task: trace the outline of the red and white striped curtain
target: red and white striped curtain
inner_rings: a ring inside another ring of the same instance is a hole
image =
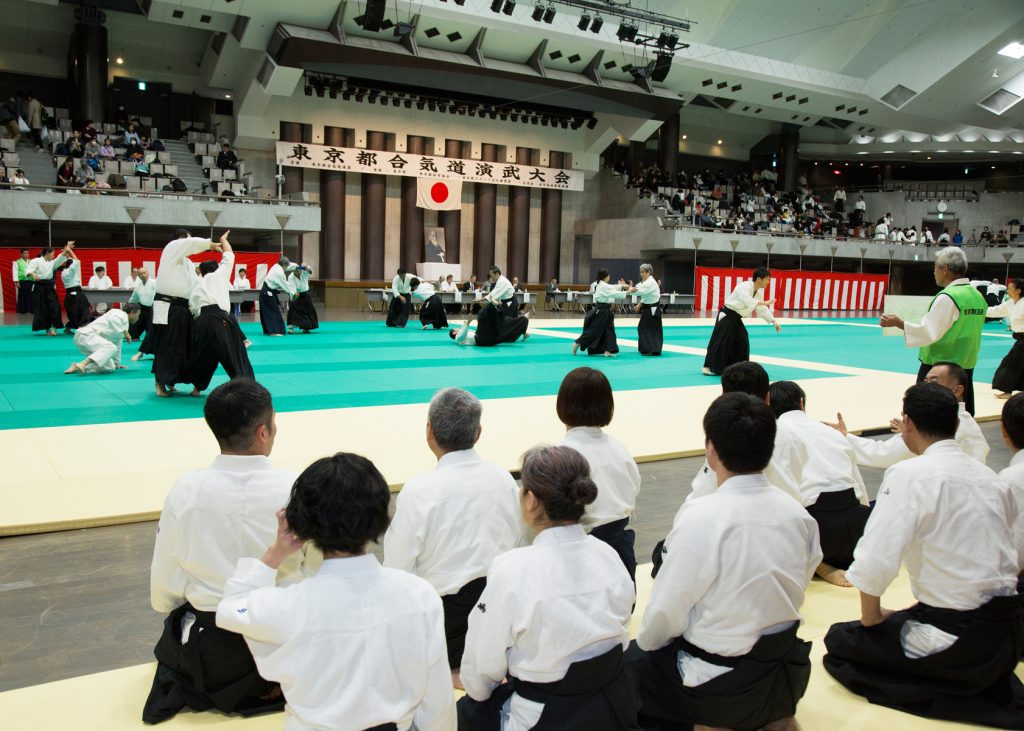
[[[860,274],[779,270],[774,270],[764,299],[775,301],[774,310],[806,309],[811,310],[881,310],[890,277],[884,274]],[[695,311],[716,311],[722,307],[728,294],[741,282],[752,277],[753,269],[712,268],[698,267],[696,273]]]

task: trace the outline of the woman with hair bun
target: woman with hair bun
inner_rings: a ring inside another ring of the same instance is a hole
[[[632,678],[623,670],[622,655],[629,638],[627,627],[635,597],[633,584],[617,553],[605,543],[586,534],[579,521],[598,494],[585,457],[568,446],[534,448],[524,455],[520,501],[524,520],[535,536],[532,546],[515,549],[495,558],[488,573],[487,585],[470,617],[460,676],[468,695],[459,701],[459,728],[482,731],[501,728],[505,731],[584,729],[591,731],[621,731],[635,727],[638,702]]]

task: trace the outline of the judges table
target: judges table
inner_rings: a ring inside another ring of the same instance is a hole
[[[376,312],[385,312],[392,296],[390,289],[382,289],[378,288],[363,290],[367,301],[366,308]],[[476,301],[478,296],[474,293],[457,291],[458,292],[437,292],[443,304],[452,304],[471,305]],[[536,300],[536,296],[526,291],[515,292],[515,298],[519,305],[531,306]],[[414,305],[422,304],[421,300],[413,300]],[[380,303],[380,310],[375,307],[376,303]]]
[[[589,292],[567,291],[548,293],[545,300],[552,309],[561,310],[564,304],[580,311],[584,311],[593,304],[593,294]],[[687,306],[692,312],[695,301],[695,296],[691,294],[661,293],[661,305],[667,311],[671,308],[678,307],[681,312]],[[627,295],[626,299],[621,302],[620,309],[640,303],[639,295]]]
[[[102,289],[88,289],[82,288],[91,306],[95,306],[102,303],[108,306],[127,303],[133,291],[132,289],[118,288]],[[230,302],[233,304],[258,301],[260,290],[254,289],[240,290],[229,290]],[[282,302],[286,301],[282,295]]]

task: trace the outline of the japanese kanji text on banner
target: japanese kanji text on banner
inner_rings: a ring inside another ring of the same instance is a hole
[[[360,173],[432,178],[438,180],[447,180],[575,191],[583,191],[583,172],[571,170],[413,154],[287,142],[276,142],[276,156],[278,165]]]

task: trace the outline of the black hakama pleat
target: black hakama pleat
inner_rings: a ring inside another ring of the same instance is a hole
[[[977,609],[966,611],[934,608],[923,604],[896,613],[879,625],[867,629],[858,621],[834,624],[826,634],[824,668],[844,687],[874,703],[920,716],[1009,729],[1024,729],[1024,685],[1014,672],[1024,646],[1024,622],[1022,618],[1022,596],[998,596]],[[901,631],[908,619],[934,626],[959,638],[947,649],[924,658],[908,659],[902,650]]]
[[[196,390],[203,392],[208,386],[219,364],[231,379],[242,377],[254,379],[254,373],[243,342],[244,338],[236,321],[216,304],[203,307],[193,326],[193,350],[191,358],[186,366],[187,380],[191,382]]]
[[[585,314],[583,332],[575,341],[581,350],[587,351],[591,355],[601,355],[605,353],[618,353],[617,339],[614,324],[614,315],[610,305],[606,303],[597,303]]]
[[[71,329],[76,329],[89,323],[94,319],[91,307],[86,295],[80,285],[66,289],[64,304],[67,319],[66,328]]]
[[[659,722],[670,728],[692,724],[724,727],[738,731],[753,731],[771,723],[794,715],[799,701],[804,695],[811,673],[810,652],[811,644],[797,637],[797,626],[780,632],[762,636],[745,656],[725,657],[709,653],[681,638],[657,651],[645,652],[632,643],[626,655],[626,662],[634,669],[640,690],[642,706],[640,717],[642,726],[660,728]],[[713,664],[733,669],[696,687],[683,686],[676,657],[680,650]]]
[[[661,354],[663,345],[662,310],[660,303],[651,305],[642,304],[640,318],[637,328],[638,332],[638,349],[641,355],[648,355],[655,356]]]
[[[468,629],[468,618],[470,613],[476,605],[486,585],[486,577],[480,577],[469,582],[454,594],[442,596],[447,651],[450,669],[458,669],[461,665],[461,660],[464,653],[466,636]]]
[[[419,316],[421,325],[426,326],[430,325],[435,329],[445,329],[449,327],[445,309],[443,304],[439,295],[435,294],[430,297],[422,304]]]
[[[1015,342],[1007,354],[1003,358],[992,379],[992,386],[997,390],[1008,393],[1024,390],[1024,333],[1015,333],[1013,337]]]
[[[286,331],[284,318],[282,313],[277,291],[264,284],[259,294],[260,312],[260,319],[264,335],[284,335]]]
[[[476,346],[489,347],[504,343],[512,343],[525,335],[530,321],[527,317],[519,315],[511,317],[501,315],[497,307],[492,304],[484,304],[481,308],[477,318],[477,328],[475,334],[475,342]]]
[[[386,327],[402,328],[406,327],[412,308],[411,294],[406,294],[404,304],[397,295],[393,295],[390,300],[386,320]]]
[[[708,344],[704,367],[709,369],[712,373],[719,375],[730,365],[734,363],[748,361],[750,349],[748,333],[740,315],[731,309],[723,307],[720,311]]]
[[[34,314],[32,324],[32,331],[48,330],[52,328],[59,329],[63,327],[60,304],[52,278],[51,280],[39,280],[34,283]]]
[[[141,716],[146,724],[154,724],[167,720],[186,707],[196,711],[215,709],[224,713],[236,713],[247,716],[283,710],[285,698],[279,695],[275,700],[264,700],[260,697],[269,695],[277,686],[260,677],[251,653],[242,636],[216,627],[214,612],[199,612],[187,603],[167,616],[161,637],[154,649],[157,666],[152,686]],[[181,624],[186,612],[191,612],[196,618],[185,644],[181,643]]]
[[[145,316],[146,320],[146,326],[143,335],[143,339],[139,347],[138,352],[144,355],[153,355],[156,353],[158,340],[157,329],[153,324],[153,307],[141,305],[143,315],[140,316],[139,323]]]
[[[517,297],[514,294],[513,297],[507,300],[503,300],[499,305],[499,314],[500,314],[506,317],[516,317],[519,313],[519,306]]]
[[[168,298],[158,295],[157,300],[170,301],[166,325],[154,324],[147,339],[154,338],[153,363],[151,370],[155,377],[156,382],[165,386],[172,386],[180,382],[188,382],[186,367],[192,354],[193,340],[193,318],[186,300],[179,298]]]
[[[853,561],[854,550],[863,533],[867,521],[871,513],[871,508],[858,502],[854,488],[842,491],[821,493],[814,504],[805,508],[818,524],[820,540],[824,563],[839,569],[847,569]]]
[[[18,284],[17,303],[17,314],[30,314],[34,312],[33,281],[29,280],[20,280]]]
[[[490,698],[481,702],[465,696],[457,702],[458,728],[473,731],[498,731],[501,727],[501,708],[513,693],[523,698],[544,705],[540,717],[532,731],[565,731],[569,729],[592,731],[629,731],[636,728],[640,701],[634,680],[624,660],[621,645],[592,659],[572,663],[561,680],[550,683],[525,682],[513,677],[506,683],[495,688]]]
[[[140,304],[140,314],[138,319],[135,323],[130,325],[129,332],[133,340],[140,341],[146,333],[150,330],[152,323],[152,307]]]
[[[966,411],[973,416],[975,412],[975,405],[973,381],[973,374],[974,368],[968,369],[964,368],[968,383],[964,386],[963,401]],[[924,381],[933,364],[927,364],[921,363],[916,382],[920,383]]]
[[[606,543],[616,551],[623,563],[635,585],[636,562],[635,551],[635,532],[628,528],[629,518],[625,518],[592,528],[590,535]]]
[[[306,331],[318,329],[319,325],[318,316],[314,305],[308,291],[298,293],[296,298],[290,303],[287,315],[287,325]]]

